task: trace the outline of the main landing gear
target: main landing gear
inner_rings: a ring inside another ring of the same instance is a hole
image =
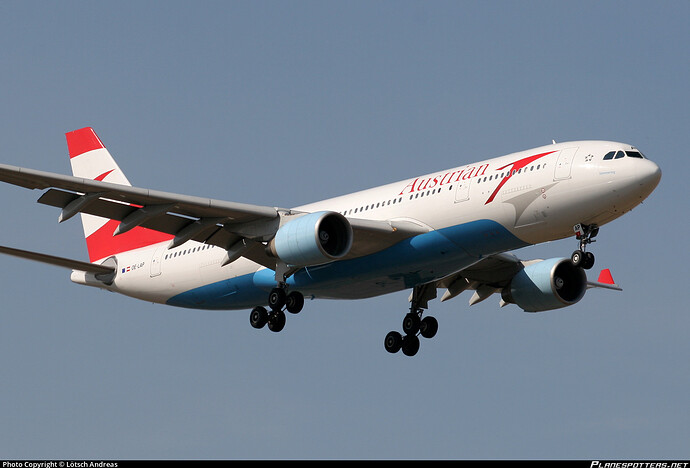
[[[269,329],[274,332],[279,332],[284,328],[286,321],[285,310],[292,314],[296,314],[300,312],[304,305],[304,297],[299,291],[292,291],[287,293],[285,284],[271,290],[268,297],[269,312],[264,306],[258,306],[253,309],[250,314],[250,323],[253,328],[260,329],[267,325]]]
[[[410,311],[403,319],[402,326],[405,337],[396,331],[392,331],[387,334],[384,341],[385,350],[391,353],[396,353],[402,349],[403,354],[410,356],[414,356],[418,351],[420,347],[420,342],[418,334],[425,338],[433,338],[436,334],[438,330],[438,322],[434,317],[428,316],[422,319],[423,310],[428,308],[428,301],[436,297],[436,289],[434,284],[424,284],[414,287],[410,304]]]
[[[590,269],[593,267],[595,260],[594,255],[590,252],[586,252],[586,246],[591,243],[596,242],[592,239],[599,233],[599,227],[593,224],[591,225],[577,224],[573,228],[577,239],[579,242],[579,249],[574,251],[571,256],[571,260],[574,266],[578,266],[584,269]]]

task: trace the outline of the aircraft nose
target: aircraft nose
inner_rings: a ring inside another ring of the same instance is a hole
[[[644,188],[647,194],[651,193],[656,187],[660,181],[661,177],[661,170],[657,164],[647,159],[638,161],[637,173],[640,185]]]

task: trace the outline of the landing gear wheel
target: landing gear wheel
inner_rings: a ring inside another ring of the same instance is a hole
[[[420,318],[418,313],[414,312],[409,312],[405,317],[403,321],[402,326],[403,330],[406,335],[415,335],[419,331],[420,323]]]
[[[286,321],[285,314],[281,311],[274,311],[268,318],[268,328],[273,332],[280,332],[284,328]]]
[[[423,337],[428,339],[433,338],[436,334],[438,330],[438,322],[434,317],[428,316],[421,321],[420,328],[420,333]]]
[[[384,346],[386,350],[390,353],[396,353],[402,348],[403,338],[400,333],[394,331],[390,331],[386,336],[384,342]]]
[[[300,292],[296,291],[291,291],[287,296],[285,301],[285,305],[288,312],[295,314],[299,313],[302,309],[304,305],[304,296]]]
[[[594,255],[590,252],[586,252],[586,248],[588,244],[595,242],[594,237],[596,237],[599,231],[599,227],[594,224],[589,225],[585,224],[576,224],[573,228],[576,234],[576,238],[579,242],[579,249],[572,253],[571,260],[573,265],[587,270],[592,268],[594,264]]]
[[[572,264],[576,267],[578,267],[582,265],[584,259],[584,255],[585,255],[583,251],[578,249],[573,252],[571,256],[571,260]]]
[[[275,288],[271,290],[268,299],[268,304],[270,308],[274,311],[280,311],[285,304],[286,300],[286,294],[284,288]]]
[[[266,324],[268,320],[268,315],[267,311],[264,307],[258,306],[253,309],[250,314],[250,322],[251,326],[257,329],[263,328]]]
[[[407,335],[402,338],[402,352],[407,356],[414,356],[418,352],[420,345],[419,338],[415,335]]]

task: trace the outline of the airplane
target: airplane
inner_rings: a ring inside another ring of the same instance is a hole
[[[526,312],[538,312],[562,308],[580,302],[588,288],[620,289],[606,268],[595,281],[589,281],[585,272],[594,266],[594,254],[587,249],[603,226],[633,209],[651,194],[661,179],[661,169],[632,145],[609,141],[578,141],[557,143],[423,175],[294,208],[269,207],[191,196],[133,187],[91,126],[66,133],[72,176],[0,164],[0,181],[43,192],[37,203],[60,208],[60,224],[80,213],[89,257],[87,262],[2,246],[3,253],[71,269],[72,282],[108,290],[146,301],[191,309],[250,309],[250,326],[280,332],[286,324],[286,313],[300,313],[307,299],[363,299],[410,289],[409,308],[402,321],[402,333],[393,330],[384,337],[384,349],[414,357],[420,347],[420,336],[426,339],[436,336],[439,321],[424,314],[439,289],[446,289],[440,301],[450,300],[466,290],[474,291],[468,303],[473,305],[498,293],[501,307],[513,303]],[[531,245],[574,236],[578,246],[570,257],[523,260],[509,252]]]

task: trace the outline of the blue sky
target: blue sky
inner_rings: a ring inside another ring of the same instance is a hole
[[[0,126],[3,163],[69,174],[64,132],[92,125],[136,186],[256,204],[292,206],[557,141],[603,139],[632,143],[663,169],[662,183],[644,204],[602,229],[593,247],[599,267],[610,267],[623,292],[590,291],[577,306],[531,315],[512,306],[499,309],[497,297],[468,308],[469,294],[430,307],[441,328],[413,359],[383,351],[386,332],[398,329],[407,307],[407,292],[364,301],[310,301],[279,335],[250,328],[247,311],[209,312],[174,309],[71,284],[68,271],[9,257],[1,258],[0,373],[0,458],[362,459],[687,458],[690,437],[687,297],[687,196],[690,61],[689,2],[661,2],[325,2],[3,2],[0,6]],[[2,184],[0,194],[4,200],[0,244],[87,259],[79,221],[57,224],[58,211],[35,203],[40,193]],[[572,238],[517,251],[522,258],[567,257],[577,244]]]

